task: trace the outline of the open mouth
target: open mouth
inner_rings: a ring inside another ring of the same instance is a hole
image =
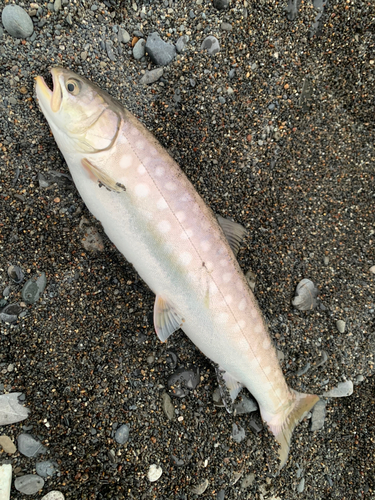
[[[36,76],[36,91],[38,99],[41,104],[45,103],[49,104],[53,112],[57,112],[60,108],[61,103],[63,95],[62,94],[61,86],[59,82],[57,68],[53,68],[51,71],[52,79],[52,84],[53,90],[51,90],[42,76]]]

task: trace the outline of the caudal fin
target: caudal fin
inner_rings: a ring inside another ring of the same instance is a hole
[[[279,451],[280,465],[280,469],[286,464],[289,451],[291,438],[293,431],[297,424],[302,420],[318,401],[319,397],[315,395],[299,393],[295,391],[291,390],[295,396],[291,405],[285,414],[284,412],[283,421],[273,422],[269,423],[269,427],[280,445]]]

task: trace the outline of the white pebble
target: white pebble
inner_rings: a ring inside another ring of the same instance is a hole
[[[52,490],[54,491],[51,491],[44,496],[43,496],[41,500],[64,500],[65,498],[62,492],[56,490]]]
[[[159,466],[155,464],[152,464],[150,467],[147,475],[150,482],[154,482],[158,480],[161,477],[162,473],[162,468]]]

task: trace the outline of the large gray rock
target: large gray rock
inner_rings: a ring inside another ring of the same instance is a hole
[[[25,475],[16,478],[14,484],[15,488],[22,493],[26,495],[32,495],[36,493],[43,488],[44,484],[44,480],[40,477],[36,475],[30,474]]]
[[[18,450],[24,455],[28,457],[34,457],[46,451],[46,449],[38,440],[34,439],[31,435],[27,434],[20,434],[17,439],[18,445]]]
[[[173,60],[176,55],[176,49],[173,45],[163,41],[157,32],[154,32],[149,35],[147,39],[146,46],[146,51],[155,65],[162,66],[166,66]]]
[[[209,35],[209,36],[205,38],[201,45],[201,50],[206,50],[209,54],[209,55],[213,56],[219,52],[220,52],[220,44],[217,38],[211,35]]]
[[[3,9],[2,16],[2,23],[5,29],[12,37],[19,38],[26,38],[31,36],[34,30],[33,27],[33,23],[30,17],[24,9],[17,5],[12,4],[7,6]]]

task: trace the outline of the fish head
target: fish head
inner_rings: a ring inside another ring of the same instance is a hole
[[[53,91],[49,88],[42,76],[36,77],[36,94],[41,109],[47,120],[61,150],[66,152],[69,148],[82,153],[94,153],[110,149],[115,142],[121,125],[121,107],[112,97],[85,78],[78,75],[72,71],[61,67],[53,67],[51,71],[53,83]]]

